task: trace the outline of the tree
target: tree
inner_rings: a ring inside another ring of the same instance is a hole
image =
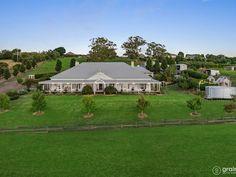
[[[62,68],[62,63],[59,59],[56,61],[56,64],[55,68],[56,72],[60,72]]]
[[[38,115],[42,114],[42,111],[45,110],[47,104],[46,103],[45,96],[41,91],[37,91],[33,93],[32,98],[33,101],[32,106],[33,111],[37,113],[35,114]]]
[[[34,69],[37,65],[37,63],[35,59],[33,59],[31,63],[31,64]]]
[[[4,79],[8,80],[11,76],[11,74],[8,68],[7,67],[4,71],[3,75]]]
[[[139,59],[140,57],[141,49],[142,51],[141,46],[142,46],[146,44],[146,42],[142,37],[138,36],[132,36],[128,38],[128,41],[123,43],[122,47],[125,51],[125,54],[123,54],[127,56],[131,59]]]
[[[19,70],[22,74],[23,73],[25,72],[25,66],[22,64],[21,63]]]
[[[83,103],[86,114],[83,116],[86,118],[91,118],[93,115],[93,113],[95,109],[95,102],[93,98],[94,97],[88,96],[84,96],[82,102]]]
[[[36,82],[32,79],[25,79],[24,84],[27,88],[28,91],[30,91],[31,86]]]
[[[159,60],[156,60],[154,66],[153,67],[153,71],[155,74],[160,73],[161,69],[160,65]]]
[[[152,60],[149,58],[146,63],[146,69],[150,70],[148,71],[153,71],[153,69]]]
[[[164,72],[166,70],[168,66],[167,63],[166,58],[162,57],[161,64],[161,68]]]
[[[29,70],[31,69],[32,65],[31,66],[31,62],[32,61],[28,60],[26,62],[26,69]]]
[[[23,79],[21,77],[17,77],[16,79],[18,84],[22,84],[23,83]]]
[[[18,75],[18,70],[13,70],[13,75],[16,76]]]
[[[165,53],[166,52],[165,45],[154,43],[156,42],[152,42],[147,44],[146,55],[154,59],[158,59],[159,56],[163,56]]]
[[[200,97],[196,97],[198,98],[194,98],[187,101],[187,107],[193,111],[192,115],[198,115],[198,112],[197,111],[201,109],[202,103],[202,101]]]
[[[89,59],[92,60],[99,60],[112,59],[116,57],[117,56],[116,51],[116,44],[111,41],[110,42],[107,38],[101,37],[97,37],[99,38],[94,38],[89,41],[91,41],[91,45],[88,47],[92,47],[91,48],[89,52]]]
[[[76,61],[73,57],[70,61],[70,67],[74,67],[76,62]]]
[[[56,51],[61,55],[59,56],[63,56],[66,52],[66,49],[63,47],[59,47],[53,50]]]
[[[10,101],[9,97],[5,94],[0,94],[0,111],[4,111],[8,109],[9,109],[9,105]]]
[[[176,58],[176,60],[177,62],[185,60],[184,59],[184,53],[183,52],[179,52]]]
[[[150,106],[150,102],[146,100],[145,99],[143,95],[141,95],[138,100],[137,102],[137,106],[140,112],[139,117],[143,119],[144,118],[148,116],[144,113],[144,112],[147,107]]]

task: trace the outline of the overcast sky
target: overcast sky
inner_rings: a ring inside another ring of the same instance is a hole
[[[100,36],[106,37],[114,42],[118,45],[118,54],[122,54],[123,52],[120,46],[130,35],[138,35],[149,41],[153,41],[164,44],[169,52],[174,53],[181,51],[185,53],[203,53],[224,54],[230,56],[236,56],[236,0],[1,0],[0,21],[0,49],[7,49],[20,48],[24,51],[41,51],[55,48],[59,46],[63,46],[70,52],[86,54],[89,50],[89,39]]]

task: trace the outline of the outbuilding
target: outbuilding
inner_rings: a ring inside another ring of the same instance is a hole
[[[218,86],[207,86],[205,89],[205,98],[208,99],[233,99],[233,96],[236,96],[236,87],[232,87]]]

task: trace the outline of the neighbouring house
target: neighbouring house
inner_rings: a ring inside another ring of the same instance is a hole
[[[114,86],[118,92],[133,92],[140,93],[138,92],[156,93],[160,92],[161,82],[154,79],[143,72],[145,70],[140,71],[140,68],[134,67],[122,62],[84,62],[54,76],[49,79],[51,80],[44,81],[39,83],[42,87],[45,92],[81,92],[84,86],[89,85],[93,88],[94,93],[104,92],[104,89],[108,86]]]
[[[221,76],[214,82],[220,86],[224,86],[229,87],[231,86],[231,82],[229,78],[225,76]]]
[[[225,66],[225,69],[228,70],[232,71],[236,71],[236,66]]]
[[[210,76],[208,76],[207,80],[211,83],[215,83],[216,80],[215,79],[211,74]]]
[[[179,74],[183,71],[187,70],[187,65],[185,64],[176,64],[176,74]]]
[[[216,76],[220,75],[220,71],[218,70],[209,69],[204,71],[207,75],[212,76]]]
[[[234,96],[236,96],[236,87],[232,87],[218,86],[206,86],[205,91],[205,98],[208,99],[233,99]]]

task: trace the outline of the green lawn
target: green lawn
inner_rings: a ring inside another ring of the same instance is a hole
[[[95,96],[96,107],[95,116],[89,120],[83,119],[83,113],[82,96],[75,95],[73,96],[66,95],[62,96],[46,96],[47,104],[47,108],[44,115],[39,117],[32,116],[31,105],[31,96],[27,95],[15,101],[11,101],[11,107],[9,112],[3,113],[0,114],[0,128],[22,127],[35,126],[71,126],[91,124],[115,124],[143,122],[137,118],[137,111],[136,104],[138,97],[137,95],[125,95],[103,96]],[[158,121],[166,119],[187,119],[191,118],[190,113],[191,111],[187,108],[186,103],[187,100],[193,97],[192,95],[171,89],[169,89],[165,95],[149,96],[145,97],[150,101],[151,105],[147,110],[149,117],[143,121]],[[223,109],[224,104],[230,101],[212,101],[204,100],[203,103],[202,110],[200,111],[201,115],[199,118],[219,118],[226,116]]]
[[[236,143],[235,139],[236,129],[235,125],[216,125],[212,126],[200,126],[153,128],[147,128],[106,131],[100,131],[61,133],[37,134],[0,134],[0,152],[1,156],[0,161],[0,177],[66,177],[70,176],[83,177],[209,177],[214,176],[211,169],[215,166],[224,167],[230,167],[235,166],[236,152]],[[219,175],[222,176],[234,176],[232,175]]]

